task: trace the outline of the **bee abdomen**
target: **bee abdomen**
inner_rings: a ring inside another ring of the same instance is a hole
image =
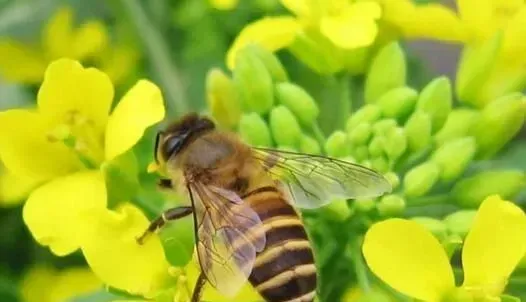
[[[265,229],[266,239],[266,246],[264,250],[257,254],[253,269],[249,280],[267,302],[310,302],[314,299],[316,288],[316,270],[313,255],[308,237],[301,221],[294,209],[281,196],[278,192],[262,192],[250,196],[250,204],[258,213]]]

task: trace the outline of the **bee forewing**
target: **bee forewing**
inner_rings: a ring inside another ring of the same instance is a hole
[[[383,176],[374,171],[359,165],[336,159],[317,155],[312,155],[269,149],[254,148],[254,156],[274,178],[278,179],[283,184],[282,186],[289,194],[292,200],[300,208],[315,208],[323,206],[334,200],[341,198],[349,199],[378,197],[391,191],[391,185]]]

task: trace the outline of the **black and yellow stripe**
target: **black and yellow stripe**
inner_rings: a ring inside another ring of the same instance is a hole
[[[256,233],[265,232],[266,236],[266,245],[264,250],[257,254],[255,262],[249,281],[268,302],[310,302],[314,300],[317,281],[313,255],[309,241],[303,225],[295,209],[283,199],[282,194],[274,187],[269,186],[257,189],[243,196],[246,203],[257,212],[262,222],[262,227]]]

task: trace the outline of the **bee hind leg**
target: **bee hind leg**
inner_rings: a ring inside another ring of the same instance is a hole
[[[206,280],[205,276],[203,272],[201,272],[196,282],[192,296],[191,302],[200,302],[202,291],[206,282]]]
[[[170,221],[174,221],[189,215],[193,212],[193,208],[188,206],[180,206],[182,207],[177,207],[169,209],[164,212],[157,218],[152,221],[149,226],[141,236],[136,239],[139,244],[144,244],[145,239],[155,232],[161,229],[166,223]]]

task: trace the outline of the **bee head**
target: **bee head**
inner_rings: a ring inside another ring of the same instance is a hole
[[[200,116],[195,113],[191,113],[182,117],[182,118],[168,126],[164,131],[160,131],[157,135],[154,152],[156,161],[158,164],[162,164],[168,161],[169,159],[174,157],[182,150],[193,140],[206,132],[215,129],[215,124],[208,118]]]

